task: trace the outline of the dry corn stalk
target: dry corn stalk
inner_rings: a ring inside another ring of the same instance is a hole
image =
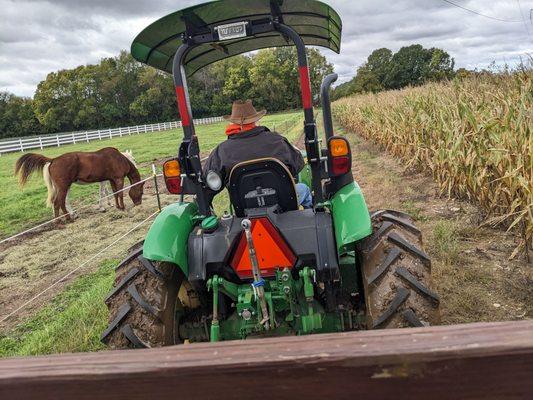
[[[465,197],[477,203],[485,210],[488,223],[521,230],[522,244],[518,247],[527,250],[533,245],[533,70],[527,69],[513,73],[479,76],[447,83],[431,83],[421,87],[386,92],[378,94],[367,94],[341,99],[333,104],[333,113],[342,126],[382,145],[389,152],[403,159],[410,165],[431,171],[442,192],[450,196]]]

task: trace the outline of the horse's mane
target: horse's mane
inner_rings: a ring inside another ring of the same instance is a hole
[[[130,170],[127,175],[131,183],[134,183],[140,180],[140,174],[137,168],[136,162],[133,156],[133,154],[131,150],[126,150],[125,152],[121,152],[121,153],[127,160],[130,164]]]
[[[137,167],[137,165],[135,159],[131,150],[127,150],[123,152],[120,153],[124,156],[136,167]]]

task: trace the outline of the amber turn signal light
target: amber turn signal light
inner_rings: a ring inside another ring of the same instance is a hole
[[[349,154],[349,146],[347,141],[343,138],[332,138],[329,142],[330,155],[333,157],[346,156]]]
[[[165,162],[163,166],[163,170],[165,178],[179,177],[181,174],[180,166],[178,160],[172,159],[174,160],[169,160]]]
[[[180,194],[182,189],[181,169],[178,160],[174,159],[166,161],[163,165],[163,172],[166,186],[169,193],[174,194]]]

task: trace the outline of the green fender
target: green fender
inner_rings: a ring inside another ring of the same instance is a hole
[[[372,227],[369,212],[361,190],[358,184],[354,181],[338,190],[330,201],[330,208],[333,218],[336,242],[339,256],[353,250],[354,243],[368,236],[372,233]]]
[[[151,226],[144,242],[143,249],[143,256],[147,259],[157,261],[164,261],[177,264],[187,277],[188,273],[187,246],[189,235],[195,224],[195,218],[198,213],[197,204],[185,202],[183,203],[175,203],[165,207],[157,217]]]

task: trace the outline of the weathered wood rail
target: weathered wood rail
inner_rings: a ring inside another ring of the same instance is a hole
[[[395,330],[262,339],[211,344],[198,344],[146,350],[116,351],[7,359],[0,361],[0,399],[187,399],[319,399],[485,399],[533,399],[533,320],[517,322],[487,323]]]

